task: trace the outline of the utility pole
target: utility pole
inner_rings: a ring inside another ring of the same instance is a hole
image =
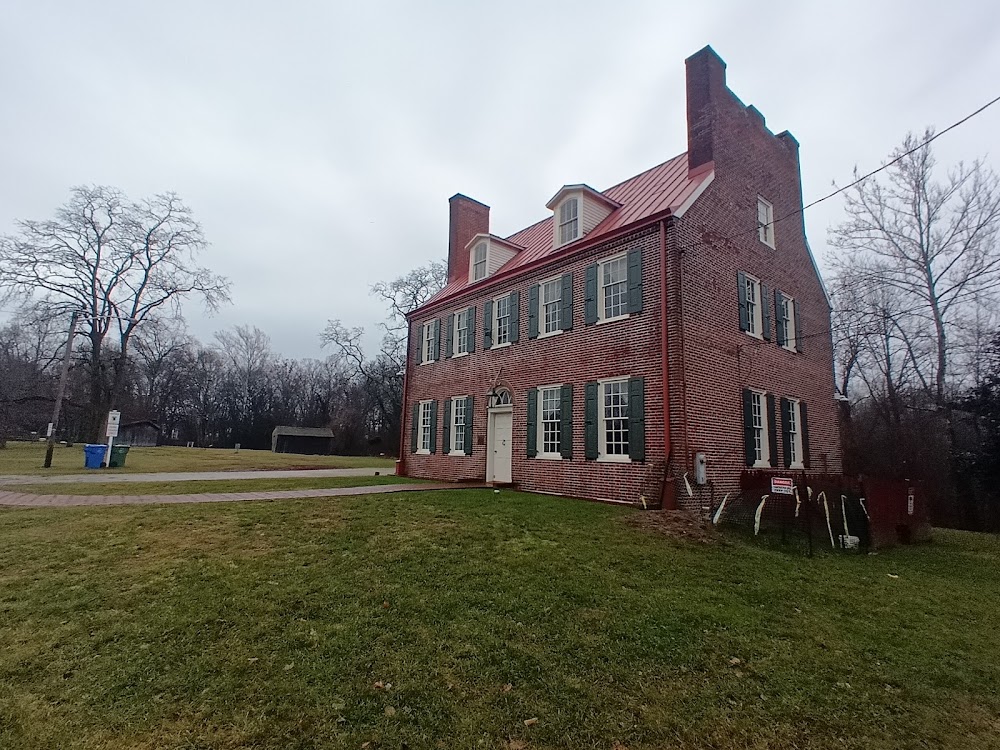
[[[56,431],[70,366],[73,341],[75,334],[75,329],[79,313],[75,310],[71,316],[70,324],[58,387],[55,399],[52,421],[49,430],[47,446],[44,464],[44,468],[51,468],[52,459],[55,442]]]

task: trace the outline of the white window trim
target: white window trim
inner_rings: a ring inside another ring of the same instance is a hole
[[[573,193],[564,198],[556,207],[554,213],[554,246],[558,248],[572,243],[578,240],[583,236],[582,229],[583,203],[583,194]],[[565,241],[561,241],[561,231],[563,224],[561,221],[562,207],[572,200],[575,200],[577,205],[576,222],[576,235],[572,238]]]
[[[628,300],[628,271],[627,252],[622,252],[602,260],[597,263],[597,287],[598,325],[626,319],[630,317],[630,313],[627,312]],[[625,281],[626,287],[626,312],[616,316],[610,317],[604,317],[605,305],[605,288],[603,284],[603,267],[607,264],[623,258],[625,259],[626,277]]]
[[[597,461],[612,463],[633,463],[629,454],[607,454],[606,435],[604,412],[604,386],[610,383],[624,382],[626,386],[626,404],[628,397],[628,384],[632,375],[622,375],[598,380],[598,454]]]
[[[751,321],[756,330],[754,331],[745,330],[745,334],[761,341],[764,341],[763,330],[763,304],[770,304],[770,300],[762,300],[762,283],[758,278],[744,272],[744,275],[747,282],[752,282],[755,287],[755,308],[753,317]],[[748,321],[749,319],[749,310],[748,312]]]
[[[434,328],[434,320],[423,323],[421,326],[421,354],[420,365],[429,364],[436,361],[433,357],[433,344],[434,338],[433,334]]]
[[[474,245],[470,250],[469,267],[469,283],[477,283],[486,279],[489,277],[490,242],[484,239]],[[476,250],[481,246],[485,246],[485,253],[484,257],[485,269],[484,275],[480,278],[475,278],[475,260]]]
[[[751,468],[772,468],[770,463],[771,451],[775,448],[770,445],[770,421],[774,416],[768,413],[767,402],[767,392],[760,390],[751,388],[750,391],[760,397],[760,409],[762,418],[761,451],[761,458],[755,462]]]
[[[785,330],[785,342],[781,347],[792,352],[797,352],[796,346],[797,346],[796,328],[797,308],[794,298],[786,295],[782,291],[783,302],[787,304],[790,315],[787,320],[787,326]],[[784,317],[784,310],[782,314]]]
[[[775,230],[773,204],[758,194],[757,217],[758,237],[761,243],[773,249],[775,248]],[[769,221],[765,224],[760,223],[760,207],[765,205],[767,216]],[[762,229],[764,235],[762,236]]]
[[[538,333],[537,339],[549,338],[563,333],[563,330],[559,329],[560,330],[556,330],[546,333]]]
[[[462,310],[453,314],[452,319],[452,328],[453,332],[452,341],[452,351],[449,353],[452,359],[468,355],[469,351],[458,352],[459,342],[462,338],[459,334],[459,329],[458,324],[459,316],[463,314],[468,315],[468,310]],[[466,333],[469,330],[471,321],[467,320]]]
[[[422,455],[430,455],[430,448],[423,448],[424,422],[424,406],[428,406],[427,414],[429,419],[433,418],[433,413],[430,405],[434,402],[431,400],[419,400],[418,419],[418,449],[416,453]],[[427,428],[430,436],[433,432],[429,421]]]
[[[464,446],[464,435],[463,438],[463,444],[460,450],[455,448],[456,425],[456,412],[455,405],[459,400],[466,404],[467,394],[460,396],[450,396],[452,404],[450,420],[449,438],[450,442],[447,453],[448,455],[461,456],[467,456]],[[467,431],[468,428],[468,414],[464,414],[465,419],[464,426]]]
[[[539,290],[538,297],[538,310],[539,332],[537,338],[543,338],[552,336],[563,332],[561,327],[562,323],[562,312],[561,308],[562,302],[562,276],[556,276],[539,282],[538,286]],[[548,332],[544,331],[545,317],[545,303],[543,299],[543,290],[546,285],[551,283],[555,283],[559,286],[560,294],[559,304],[560,306],[560,328]]]
[[[542,415],[543,393],[544,390],[556,390],[560,401],[560,411],[561,405],[562,384],[543,385],[537,388],[536,405],[536,458],[548,460],[563,460],[561,452],[544,452],[544,427]],[[560,433],[560,449],[561,445],[562,436]]]
[[[794,436],[794,450],[797,460],[792,461],[789,467],[791,469],[804,469],[804,459],[802,439],[800,399],[794,398],[786,398],[791,403],[796,429]]]
[[[508,340],[502,343],[496,343],[498,336],[498,330],[499,316],[497,315],[498,303],[501,300],[507,299],[509,305],[510,293],[493,298],[492,340],[491,349],[498,349],[510,346],[512,343],[510,340],[510,323],[508,322]],[[513,316],[510,313],[512,308],[508,308],[508,321]]]

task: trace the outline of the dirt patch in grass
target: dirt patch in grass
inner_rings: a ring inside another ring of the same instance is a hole
[[[713,528],[710,522],[691,512],[680,510],[660,510],[658,511],[646,511],[633,514],[627,517],[626,522],[633,527],[642,529],[666,536],[693,541],[705,544],[721,544],[722,538]]]

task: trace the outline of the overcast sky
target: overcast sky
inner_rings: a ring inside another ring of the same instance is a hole
[[[210,318],[193,301],[185,307],[191,332],[208,342],[214,331],[243,323],[258,326],[271,336],[275,350],[289,357],[321,356],[318,334],[329,317],[373,328],[385,311],[368,293],[370,285],[447,254],[447,198],[459,191],[489,205],[493,232],[505,236],[546,216],[545,203],[562,184],[584,182],[601,190],[686,150],[684,58],[709,43],[728,62],[728,84],[743,101],[760,109],[773,133],[788,129],[800,140],[805,199],[812,199],[849,180],[853,166],[876,167],[909,131],[944,127],[1000,94],[1000,3],[994,2],[648,2],[354,2],[223,0],[190,2],[0,0],[0,233],[12,231],[15,218],[49,218],[76,184],[113,184],[134,198],[174,190],[193,208],[212,245],[202,261],[233,282],[233,304]],[[1000,104],[935,143],[941,163],[984,157],[997,170]],[[806,213],[810,240],[822,263],[829,226],[840,220],[841,202],[832,200]]]

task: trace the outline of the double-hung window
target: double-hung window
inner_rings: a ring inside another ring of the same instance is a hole
[[[738,272],[738,293],[740,328],[751,336],[768,341],[771,339],[771,317],[768,296],[771,292],[760,280],[743,272]]]
[[[627,379],[601,382],[599,412],[599,451],[602,456],[610,458],[629,458],[629,385]]]
[[[451,444],[448,448],[450,453],[465,455],[466,433],[466,416],[467,402],[465,397],[455,397],[451,399],[452,421],[450,433],[451,435]]]
[[[598,272],[599,292],[600,299],[598,307],[600,320],[608,320],[622,317],[628,314],[628,272],[626,255],[620,255],[599,264]]]
[[[781,417],[784,446],[784,465],[789,468],[794,469],[808,468],[808,429],[806,404],[799,399],[791,398],[781,398]]]
[[[419,405],[419,437],[418,452],[423,453],[430,453],[432,446],[432,427],[433,423],[432,416],[433,401],[421,401]]]
[[[794,299],[785,295],[779,291],[775,291],[775,303],[777,322],[777,344],[791,351],[798,351],[800,346],[798,330],[799,323],[798,319],[798,308]]]
[[[761,317],[760,282],[756,279],[746,275],[745,280],[746,308],[747,312],[747,333],[754,335],[760,335],[761,331]]]
[[[468,353],[469,335],[469,311],[466,309],[455,314],[454,319],[454,324],[453,347],[452,356],[456,356]]]
[[[486,277],[487,273],[487,246],[486,242],[480,242],[475,247],[473,251],[473,281],[477,281]]]
[[[579,200],[576,198],[569,198],[560,205],[559,212],[559,245],[563,245],[575,240],[579,237]]]
[[[791,468],[800,468],[802,465],[802,457],[801,436],[799,428],[799,404],[798,400],[788,400],[789,405],[787,415],[787,429],[786,433],[788,444],[789,464]]]
[[[561,457],[561,433],[562,415],[561,410],[562,388],[557,386],[538,389],[538,437],[539,455],[546,457]]]
[[[757,220],[759,240],[771,248],[775,248],[774,233],[773,205],[762,197],[758,197],[757,208]]]
[[[429,321],[421,326],[422,335],[421,348],[421,363],[433,362],[435,358],[435,321]]]
[[[772,460],[774,426],[771,422],[774,405],[774,398],[765,392],[746,388],[743,393],[744,421],[744,434],[747,465],[751,467],[764,467],[776,465]]]
[[[492,344],[493,348],[511,343],[510,342],[511,306],[511,298],[509,294],[494,300],[494,314]]]
[[[540,285],[539,293],[543,319],[542,334],[552,333],[561,330],[562,284],[561,278],[556,278]]]

